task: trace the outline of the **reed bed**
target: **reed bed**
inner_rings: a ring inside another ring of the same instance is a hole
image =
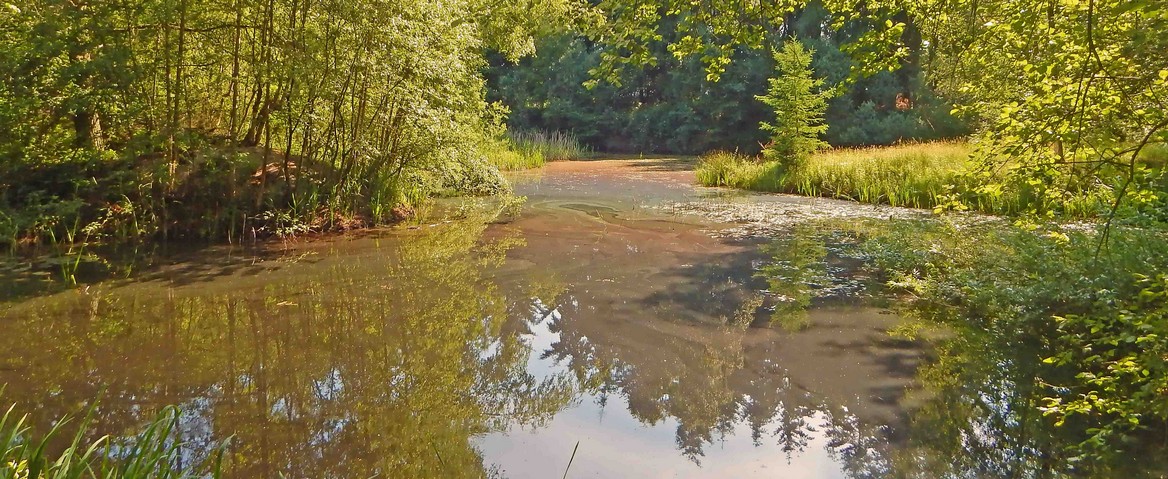
[[[931,208],[942,202],[938,199],[947,192],[946,185],[956,185],[959,176],[968,169],[968,161],[971,151],[965,143],[926,143],[879,148],[845,149],[829,150],[815,156],[804,167],[793,169],[785,176],[784,182],[793,185],[800,194],[849,199],[866,203],[876,203],[919,208]]]
[[[591,154],[591,150],[581,143],[574,134],[556,131],[550,132],[540,130],[510,131],[508,137],[513,149],[525,155],[539,155],[546,161],[574,160],[583,158]]]
[[[544,156],[537,150],[533,150],[523,151],[515,149],[505,142],[498,145],[490,147],[486,151],[487,160],[501,171],[512,171],[536,168],[543,166],[546,162]]]
[[[970,148],[964,143],[928,143],[877,148],[835,149],[818,153],[804,163],[787,169],[778,161],[757,161],[752,158],[732,153],[718,152],[703,157],[697,172],[699,183],[709,186],[725,186],[759,191],[792,193],[810,196],[823,196],[864,202],[926,208],[939,204],[939,199],[966,169]]]

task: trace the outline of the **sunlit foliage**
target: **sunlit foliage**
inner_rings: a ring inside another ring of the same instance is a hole
[[[341,216],[357,216],[370,223],[393,219],[395,206],[415,204],[430,191],[453,184],[472,184],[473,191],[498,191],[504,185],[483,158],[481,145],[501,134],[501,110],[489,107],[483,96],[483,51],[492,48],[513,59],[532,52],[532,35],[550,22],[564,22],[579,8],[567,0],[546,0],[525,5],[481,0],[317,2],[298,0],[83,2],[38,0],[0,6],[0,174],[0,242],[84,235],[239,235],[267,225],[259,214],[270,209],[304,222],[336,223]]]

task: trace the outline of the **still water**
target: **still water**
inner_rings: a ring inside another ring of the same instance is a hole
[[[784,218],[839,209],[839,216],[858,214],[836,203],[774,196],[741,196],[696,187],[684,161],[559,162],[515,178],[516,192],[527,201],[459,200],[443,204],[422,224],[346,237],[253,249],[214,248],[175,257],[125,278],[52,295],[0,302],[0,384],[41,426],[99,400],[95,413],[99,433],[130,434],[167,404],[180,405],[188,460],[200,460],[216,444],[229,440],[225,477],[515,477],[764,477],[809,478],[881,477],[892,473],[909,453],[918,398],[918,369],[932,354],[925,345],[888,334],[900,322],[832,234],[803,234],[798,224],[778,222],[751,230],[724,215],[694,213],[730,208],[790,211]]]

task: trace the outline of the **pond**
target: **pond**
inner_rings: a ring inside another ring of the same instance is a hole
[[[923,424],[917,417],[938,410],[917,376],[935,354],[928,345],[889,334],[901,321],[837,233],[801,226],[806,219],[906,216],[918,213],[775,195],[745,195],[695,187],[686,161],[662,159],[559,163],[514,177],[516,192],[526,200],[464,199],[442,201],[420,224],[341,237],[248,249],[218,247],[171,255],[128,279],[106,281],[63,292],[0,303],[0,384],[41,426],[93,404],[98,433],[129,434],[169,403],[182,408],[180,431],[189,461],[201,460],[220,442],[229,441],[225,477],[562,477],[854,477],[885,477],[900,469],[936,468],[938,477],[953,465],[951,444],[969,444],[969,436],[1008,448],[1011,435],[961,409]],[[1030,463],[1026,449],[964,460],[996,475]]]

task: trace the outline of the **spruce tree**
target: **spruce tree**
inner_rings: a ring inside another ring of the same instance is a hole
[[[828,128],[823,118],[832,92],[823,89],[824,80],[814,77],[810,67],[813,52],[802,45],[799,41],[793,39],[785,42],[783,48],[774,53],[776,64],[776,76],[770,79],[767,93],[756,98],[771,108],[776,116],[773,122],[761,122],[761,128],[771,134],[771,142],[763,152],[766,157],[779,160],[788,167],[804,162],[816,151],[827,145],[820,137]]]

